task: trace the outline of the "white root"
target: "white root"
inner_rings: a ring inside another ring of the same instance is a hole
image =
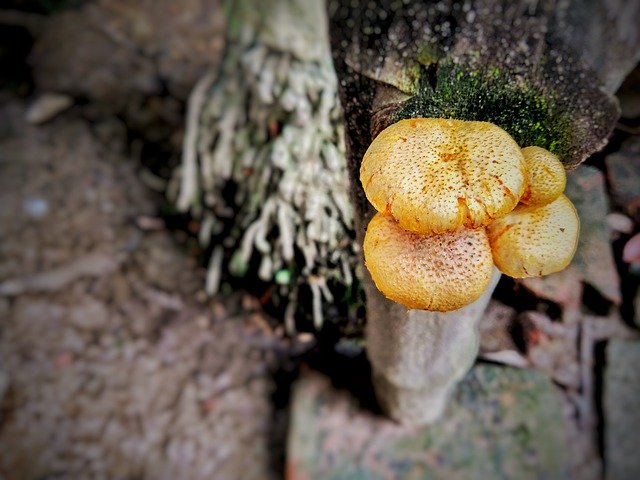
[[[214,249],[209,262],[206,279],[205,287],[205,291],[210,295],[217,293],[219,289],[221,274],[222,270],[223,250],[221,246],[217,245]]]
[[[200,243],[205,246],[215,240],[217,245],[210,260],[206,291],[216,292],[227,270],[243,275],[256,254],[259,261],[259,277],[267,281],[273,280],[277,271],[285,267],[294,273],[289,284],[279,287],[290,303],[286,310],[286,329],[291,333],[295,332],[294,311],[300,284],[309,284],[313,295],[313,316],[317,329],[322,327],[323,302],[332,301],[327,279],[350,286],[357,259],[352,240],[352,214],[348,191],[348,180],[344,150],[344,134],[337,95],[337,81],[333,71],[326,33],[319,23],[318,38],[326,45],[322,58],[299,58],[283,44],[278,48],[261,42],[260,29],[247,26],[230,46],[218,77],[210,72],[199,81],[189,99],[179,195],[176,202],[179,209],[201,217]],[[230,218],[234,223],[226,238],[215,237]],[[224,198],[223,189],[231,183],[236,187],[235,199]],[[236,249],[229,266],[224,261],[223,248]],[[302,265],[294,264],[297,252],[305,260]]]
[[[323,318],[322,313],[322,296],[320,288],[318,284],[317,277],[314,276],[309,279],[309,285],[311,289],[312,297],[312,312],[314,327],[318,330],[322,325]]]
[[[184,211],[188,210],[191,204],[197,197],[198,188],[197,181],[197,156],[196,145],[198,136],[200,115],[205,101],[205,94],[215,80],[215,76],[213,72],[208,72],[196,85],[189,98],[187,112],[186,130],[183,145],[182,170],[182,181],[179,196],[176,202],[177,207],[180,211]]]

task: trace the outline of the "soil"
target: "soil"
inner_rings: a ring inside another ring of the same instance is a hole
[[[270,444],[273,355],[260,346],[262,318],[259,312],[246,311],[229,301],[210,301],[202,294],[203,270],[183,252],[155,214],[157,207],[153,194],[138,180],[136,164],[123,155],[125,143],[114,134],[108,146],[99,141],[89,125],[73,111],[44,126],[34,127],[24,123],[25,109],[18,101],[4,106],[1,117],[13,120],[0,145],[0,229],[2,233],[0,277],[6,294],[0,300],[0,366],[2,414],[0,470],[9,478],[208,478],[264,478],[271,469]]]

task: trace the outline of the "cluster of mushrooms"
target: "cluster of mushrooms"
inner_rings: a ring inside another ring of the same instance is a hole
[[[400,121],[383,130],[370,145],[361,164],[360,177],[366,196],[377,212],[368,225],[363,246],[366,266],[377,288],[388,298],[409,308],[444,312],[458,309],[476,300],[488,286],[495,265],[503,273],[515,278],[547,275],[564,269],[571,261],[577,245],[579,230],[579,219],[574,206],[563,193],[566,181],[563,165],[556,156],[543,148],[532,146],[521,149],[508,133],[491,123],[437,118],[415,118]]]

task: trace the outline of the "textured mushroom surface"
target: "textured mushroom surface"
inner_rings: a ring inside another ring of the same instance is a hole
[[[575,207],[565,195],[561,195],[558,199],[547,205],[540,207],[521,204],[509,214],[497,220],[486,228],[491,245],[494,262],[501,272],[515,278],[521,278],[546,275],[562,270],[569,264],[575,252],[579,234],[579,219]]]
[[[513,210],[524,190],[526,174],[521,150],[517,144],[504,130],[490,123],[436,118],[417,118],[399,121],[382,131],[374,140],[363,157],[360,172],[360,179],[368,199],[378,211],[392,215],[399,223],[401,227],[416,233],[439,233],[456,230],[460,226],[475,228],[483,226]]]
[[[566,174],[563,165],[557,156],[545,149],[535,146],[531,146],[522,149],[525,164],[527,173],[527,183],[525,191],[520,199],[521,203],[540,206],[548,204],[557,199],[563,193],[566,183]]]
[[[420,309],[436,311],[447,311],[459,309],[477,299],[487,287],[492,273],[493,265],[489,242],[484,228],[472,229],[461,227],[455,232],[422,235],[403,230],[391,216],[377,213],[370,222],[364,240],[364,255],[366,265],[377,288],[387,297],[411,309]]]

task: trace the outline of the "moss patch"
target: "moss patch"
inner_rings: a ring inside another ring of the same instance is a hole
[[[445,61],[422,69],[419,92],[405,103],[405,105],[394,115],[394,122],[405,118],[428,117],[451,118],[465,120],[487,121],[496,124],[508,132],[521,147],[534,145],[545,148],[556,154],[562,159],[571,153],[570,119],[560,114],[553,96],[544,92],[538,87],[523,82],[517,82],[495,67],[484,72],[466,69],[449,61]]]

